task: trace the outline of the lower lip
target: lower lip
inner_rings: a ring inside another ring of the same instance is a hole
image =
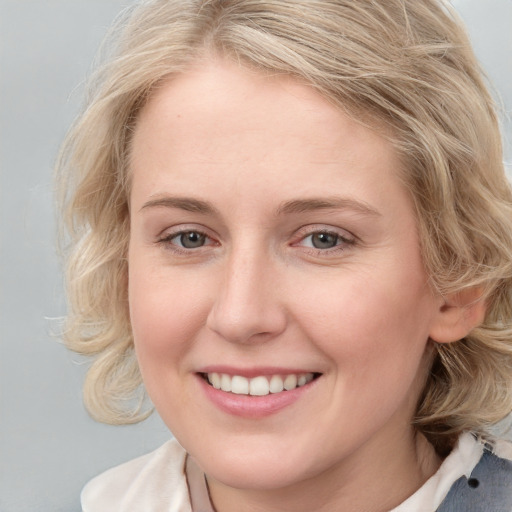
[[[216,389],[205,381],[203,377],[198,375],[201,387],[209,400],[222,411],[232,415],[247,418],[261,418],[272,415],[292,405],[311,390],[310,389],[315,385],[317,378],[307,384],[289,391],[285,391],[278,393],[261,396],[241,395]]]

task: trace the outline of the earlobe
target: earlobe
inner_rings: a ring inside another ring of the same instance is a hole
[[[437,343],[449,343],[457,341],[465,337],[473,329],[483,323],[485,317],[487,306],[482,288],[476,287],[463,290],[446,297],[444,297],[430,330],[430,338]]]

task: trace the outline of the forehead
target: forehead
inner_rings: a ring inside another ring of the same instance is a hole
[[[347,179],[351,180],[353,192],[373,181],[375,194],[381,192],[382,184],[390,173],[397,175],[400,165],[398,156],[391,143],[378,133],[349,117],[310,86],[305,85],[288,76],[270,76],[224,61],[203,61],[187,72],[169,79],[158,87],[140,114],[132,143],[132,169],[134,182],[148,195],[166,192],[158,188],[178,188],[193,183],[196,191],[205,190],[217,179],[223,181],[235,179],[231,184],[237,187],[252,181],[252,191],[266,193],[264,180],[272,176],[272,186],[288,190],[290,195],[324,195],[326,181],[338,186],[337,192],[342,192]]]
[[[173,136],[188,137],[196,150],[208,146],[212,132],[222,134],[224,139],[215,141],[220,151],[225,147],[231,149],[245,136],[258,135],[260,143],[263,134],[268,133],[269,148],[276,141],[272,138],[286,133],[288,139],[303,137],[307,130],[308,146],[320,156],[326,150],[333,156],[339,137],[346,141],[343,149],[346,154],[350,146],[350,141],[363,138],[379,152],[393,153],[393,148],[382,135],[382,129],[372,130],[352,119],[316,91],[313,87],[300,83],[292,77],[284,75],[271,76],[224,60],[199,61],[187,72],[174,76],[163,82],[157,87],[139,115],[133,142],[134,157],[137,158],[139,150],[148,149],[164,139],[166,144],[172,146]],[[255,147],[255,152],[262,154],[262,148]]]

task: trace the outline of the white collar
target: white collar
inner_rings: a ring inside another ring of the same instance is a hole
[[[431,512],[437,510],[446,497],[452,486],[460,477],[464,476],[469,477],[471,473],[480,460],[484,450],[484,444],[469,433],[463,433],[459,438],[457,444],[449,455],[443,462],[436,473],[429,479],[425,483],[421,488],[400,505],[389,512]]]

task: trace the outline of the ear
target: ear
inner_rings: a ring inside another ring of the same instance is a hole
[[[487,307],[482,287],[474,287],[457,292],[447,297],[443,297],[440,307],[430,329],[430,338],[437,343],[449,343],[457,341],[463,338],[473,329],[481,324],[484,320]]]

